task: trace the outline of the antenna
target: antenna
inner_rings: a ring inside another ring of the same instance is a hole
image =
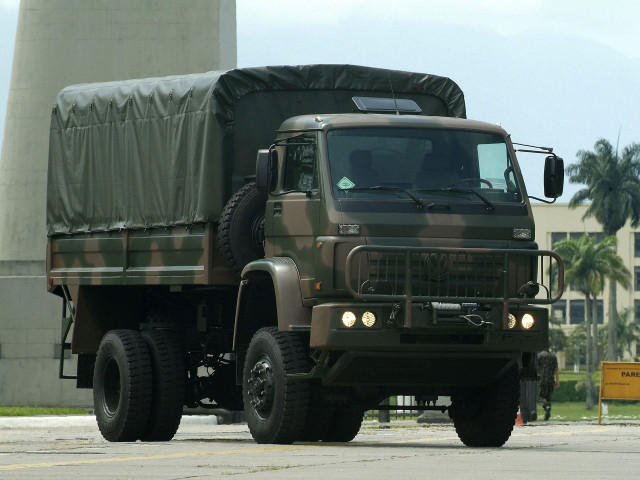
[[[388,75],[388,79],[390,86],[391,92],[394,102],[396,113],[399,117],[400,113],[398,107],[397,101],[395,96],[392,84],[389,73]]]

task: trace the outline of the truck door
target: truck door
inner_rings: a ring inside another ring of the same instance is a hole
[[[320,194],[318,188],[318,175],[315,138],[311,137],[296,137],[285,144],[282,164],[281,187],[268,200],[265,213],[268,220],[265,226],[266,250],[274,256],[283,256],[292,258],[297,265],[301,280],[303,296],[307,297],[311,295],[315,274],[316,238],[318,234],[318,224],[320,204]]]

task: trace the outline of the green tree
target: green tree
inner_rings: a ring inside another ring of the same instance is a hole
[[[617,312],[617,316],[618,320],[617,325],[617,352],[618,358],[624,358],[631,350],[634,343],[640,342],[640,324],[636,323],[633,317],[634,308],[626,308],[621,312]],[[603,339],[600,344],[608,345],[608,331],[603,331]]]
[[[627,288],[630,282],[630,273],[624,265],[622,260],[617,254],[617,237],[608,235],[601,243],[596,243],[593,238],[585,234],[577,240],[568,239],[557,242],[554,246],[555,251],[561,256],[565,265],[565,283],[574,285],[585,297],[585,342],[587,374],[586,379],[587,394],[585,408],[591,410],[595,398],[592,377],[592,373],[597,364],[598,341],[597,322],[597,296],[603,292],[606,279],[617,281]]]
[[[550,317],[549,339],[549,343],[551,347],[554,352],[563,351],[567,344],[567,336],[561,325],[562,325],[562,319],[554,317]]]
[[[584,347],[586,343],[586,322],[575,327],[568,336],[564,352],[565,352],[567,359],[577,365],[580,366],[585,359],[585,349]]]
[[[600,139],[595,143],[593,152],[582,150],[577,153],[578,162],[568,166],[569,182],[582,184],[586,187],[578,191],[570,200],[569,207],[574,208],[586,201],[592,201],[583,217],[593,217],[602,225],[604,233],[608,236],[615,236],[630,218],[633,228],[640,226],[640,144],[634,143],[624,148],[621,155],[606,139]],[[616,313],[617,303],[616,280],[609,283],[608,324],[608,360],[617,361],[617,322]]]

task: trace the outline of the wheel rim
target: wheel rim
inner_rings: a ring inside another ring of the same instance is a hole
[[[247,393],[249,398],[249,402],[258,416],[262,419],[268,418],[272,410],[275,390],[273,371],[270,359],[264,355],[255,363],[250,372],[250,376],[247,383]]]
[[[106,364],[104,368],[103,393],[103,402],[105,413],[112,418],[117,412],[120,402],[121,383],[120,370],[116,361],[112,357]]]

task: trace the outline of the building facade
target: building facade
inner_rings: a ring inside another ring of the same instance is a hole
[[[589,205],[582,205],[574,209],[569,209],[568,204],[533,204],[532,208],[536,224],[536,240],[540,248],[552,250],[555,242],[566,239],[577,239],[586,233],[598,241],[604,238],[601,225],[593,218],[583,218]],[[617,312],[632,308],[632,317],[636,323],[640,325],[640,228],[632,228],[628,222],[618,233],[618,254],[632,275],[630,287],[627,291],[618,284],[617,291]],[[584,296],[570,285],[566,285],[562,299],[551,307],[552,316],[559,318],[568,335],[573,328],[585,321],[585,311]],[[606,284],[603,294],[597,299],[598,325],[606,325],[608,320],[608,284]],[[640,355],[640,342],[628,352],[619,360],[630,360]]]
[[[192,0],[185,2],[170,0],[139,1],[117,0],[21,0],[0,165],[0,309],[0,405],[91,406],[91,390],[76,390],[74,380],[59,380],[62,300],[46,292],[45,264],[46,238],[45,214],[49,128],[52,106],[59,91],[70,84],[193,73],[235,68],[237,59],[235,0]],[[75,359],[70,358],[64,361],[67,374],[75,373]]]

